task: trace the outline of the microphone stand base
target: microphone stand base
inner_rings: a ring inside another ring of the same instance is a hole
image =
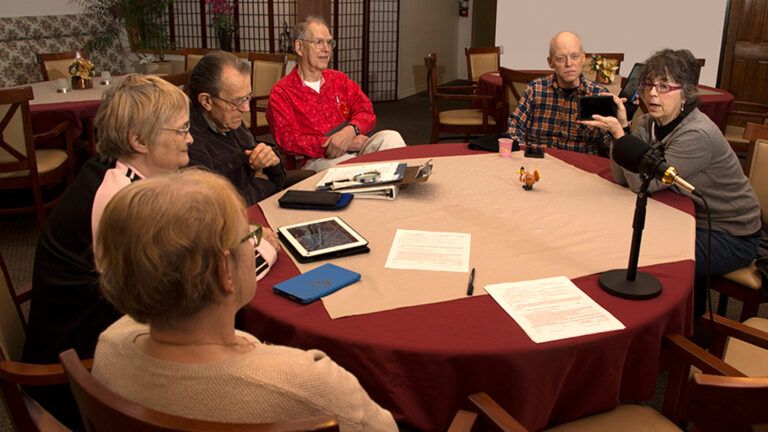
[[[599,281],[601,288],[612,295],[627,299],[640,300],[650,299],[658,296],[662,290],[662,286],[659,280],[653,276],[642,272],[637,272],[636,277],[634,281],[627,280],[627,269],[617,269],[608,271],[601,274]]]

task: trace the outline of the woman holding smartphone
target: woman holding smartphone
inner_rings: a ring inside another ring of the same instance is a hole
[[[653,54],[646,62],[640,73],[639,94],[649,112],[639,119],[635,132],[631,134],[624,105],[619,98],[613,97],[618,109],[616,117],[593,116],[593,119],[582,123],[609,131],[615,140],[611,148],[611,169],[615,181],[637,192],[643,183],[641,176],[616,163],[615,152],[634,153],[639,149],[650,147],[643,157],[654,151],[663,158],[706,199],[711,219],[711,275],[721,275],[745,266],[756,258],[761,224],[761,212],[759,202],[734,153],[717,125],[698,109],[697,82],[699,67],[691,51],[664,49]],[[703,314],[706,308],[706,268],[709,231],[705,203],[700,197],[690,195],[696,210],[696,233],[695,318]],[[676,193],[688,194],[680,188],[654,179],[649,182],[648,193],[671,187]]]

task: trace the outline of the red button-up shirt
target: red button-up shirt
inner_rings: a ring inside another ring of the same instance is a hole
[[[322,146],[329,138],[325,135],[346,121],[357,126],[361,134],[367,134],[374,128],[376,119],[371,102],[356,83],[341,72],[327,69],[322,72],[322,81],[319,94],[302,81],[297,68],[276,83],[271,91],[266,116],[272,133],[280,147],[292,153],[305,155],[311,158],[323,158],[325,150]]]

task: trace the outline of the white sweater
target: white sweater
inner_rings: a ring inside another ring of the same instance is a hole
[[[263,344],[250,334],[238,331],[238,335],[252,341],[255,347],[252,351],[223,361],[201,364],[183,364],[155,359],[142,352],[134,342],[138,335],[148,333],[149,327],[138,323],[125,315],[100,335],[94,359],[93,374],[111,390],[139,404],[179,416],[213,421],[262,423],[301,419],[323,415],[336,415],[342,431],[398,431],[392,415],[370,399],[355,377],[318,350],[305,351],[288,347]]]

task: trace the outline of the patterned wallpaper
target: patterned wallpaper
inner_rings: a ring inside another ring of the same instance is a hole
[[[6,87],[41,81],[43,79],[35,54],[73,51],[82,49],[88,39],[88,35],[96,33],[103,27],[100,16],[90,14],[72,15],[39,16],[21,17],[0,17],[0,79],[0,87]],[[98,71],[107,70],[117,73],[132,70],[126,54],[122,49],[116,47],[107,52],[96,51],[88,54]]]

